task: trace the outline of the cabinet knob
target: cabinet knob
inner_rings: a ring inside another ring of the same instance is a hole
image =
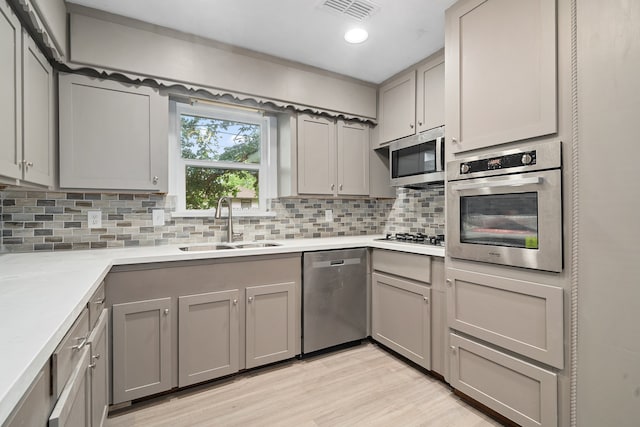
[[[339,190],[342,190],[343,188],[343,184],[340,184],[339,186]]]
[[[249,296],[248,298],[248,302],[251,303],[253,300],[253,296]]]
[[[456,144],[457,142],[458,144],[458,141],[456,137],[452,137],[452,143]]]
[[[449,287],[451,287],[452,283],[452,280],[450,279],[446,279],[446,282]]]
[[[418,123],[419,126],[422,126],[423,124],[420,120]]]
[[[154,176],[153,179],[153,184],[157,184],[159,180],[159,177],[158,176]]]
[[[234,299],[232,303],[234,304],[232,305],[237,305],[238,304],[238,300],[236,299]]]
[[[414,124],[410,124],[409,126],[412,130],[414,128]]]
[[[456,354],[456,350],[457,350],[455,346],[451,345],[450,347],[451,353],[455,355]]]
[[[331,190],[334,190],[335,188],[335,184],[331,184]]]
[[[163,314],[164,312],[164,314],[166,317],[169,313],[169,309],[167,308],[165,308]]]
[[[429,298],[425,296],[423,296],[423,300],[426,301],[424,302],[428,304],[429,302]]]

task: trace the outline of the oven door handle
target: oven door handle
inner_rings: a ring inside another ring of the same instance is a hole
[[[537,185],[543,183],[543,177],[539,176],[534,177],[518,178],[511,178],[498,181],[473,183],[461,183],[452,185],[452,190],[457,191],[462,190],[466,190],[488,188],[510,187],[514,187],[528,185]]]

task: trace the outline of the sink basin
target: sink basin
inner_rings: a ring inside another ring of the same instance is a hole
[[[234,247],[232,246],[227,245],[223,244],[215,244],[213,245],[199,245],[180,247],[179,249],[182,251],[190,251],[188,252],[197,251],[209,251],[229,249],[234,249]]]
[[[238,248],[257,248],[270,247],[281,246],[281,244],[268,242],[247,242],[249,243],[244,243],[236,244],[235,247]]]

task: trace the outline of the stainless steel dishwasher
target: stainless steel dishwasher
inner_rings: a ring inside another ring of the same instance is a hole
[[[302,353],[308,353],[366,338],[366,259],[367,249],[357,249],[338,250],[303,253],[303,321]]]

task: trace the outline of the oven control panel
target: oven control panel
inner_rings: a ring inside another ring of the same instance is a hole
[[[468,174],[478,172],[488,171],[518,167],[536,165],[536,150],[529,151],[481,159],[464,162],[460,164],[460,174]]]

